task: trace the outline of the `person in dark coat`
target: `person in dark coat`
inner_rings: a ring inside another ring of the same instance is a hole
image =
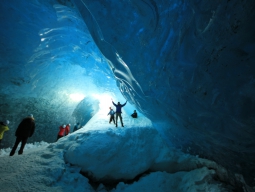
[[[27,142],[28,138],[32,136],[35,130],[35,121],[32,114],[30,114],[30,115],[22,120],[17,129],[15,133],[16,139],[15,143],[10,153],[10,156],[12,156],[14,155],[17,148],[20,142],[21,142],[21,146],[19,152],[18,150],[18,154],[21,155],[23,152],[23,150]]]
[[[80,129],[80,123],[78,122],[74,127],[73,132],[78,131],[76,130]]]
[[[137,118],[137,113],[135,109],[134,112],[131,116],[134,118]]]
[[[122,113],[121,108],[125,106],[127,102],[127,100],[124,104],[120,104],[120,102],[117,103],[119,104],[115,104],[112,100],[113,105],[116,107],[116,128],[118,125],[117,126],[118,118],[119,116],[122,126],[123,127],[124,127],[121,114]]]

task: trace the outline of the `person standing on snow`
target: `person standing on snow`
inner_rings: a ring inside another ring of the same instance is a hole
[[[10,153],[10,156],[12,156],[14,155],[17,148],[20,142],[21,142],[21,146],[19,151],[18,152],[19,155],[23,154],[23,150],[27,142],[28,138],[32,136],[34,134],[35,128],[35,121],[32,114],[30,114],[30,115],[22,120],[17,129],[15,133],[16,139],[15,143]]]
[[[121,108],[125,106],[127,102],[127,100],[124,104],[120,104],[120,102],[117,103],[119,104],[115,104],[112,100],[113,105],[116,107],[116,128],[118,125],[117,126],[118,117],[120,117],[120,122],[121,120],[122,127],[124,127],[121,114],[122,113]]]
[[[10,120],[5,120],[4,122],[0,122],[0,146],[3,138],[4,132],[9,130],[8,126],[10,122],[8,121]]]
[[[80,123],[78,122],[74,127],[73,132],[78,131],[76,130],[80,129]]]
[[[55,141],[58,141],[58,139],[64,137],[65,135],[65,131],[66,125],[64,124],[59,127],[58,137],[57,135],[57,140]]]
[[[65,130],[65,135],[67,136],[70,132],[70,128],[71,124],[67,124]]]
[[[114,114],[115,114],[114,110],[110,107],[109,106],[110,111],[109,111],[108,115],[110,115],[110,118],[109,123],[111,123],[113,121],[115,125],[115,121]]]

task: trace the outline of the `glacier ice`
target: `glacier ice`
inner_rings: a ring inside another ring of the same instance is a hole
[[[125,1],[75,0],[69,1],[59,0],[15,1],[11,0],[0,4],[0,66],[1,76],[0,81],[1,119],[8,119],[12,122],[10,132],[4,136],[4,146],[10,146],[14,139],[13,135],[20,120],[24,115],[33,113],[37,122],[37,130],[31,142],[44,140],[50,142],[54,141],[58,126],[64,122],[75,123],[74,111],[80,102],[71,99],[71,94],[81,94],[88,98],[95,94],[107,93],[111,97],[121,100],[127,99],[132,106],[151,119],[154,125],[168,144],[190,153],[213,160],[234,171],[243,174],[250,182],[254,182],[255,118],[255,92],[254,67],[255,53],[255,28],[252,24],[255,18],[253,1],[199,1],[135,0]]]
[[[254,165],[251,161],[255,145],[253,138],[255,134],[253,127],[254,123],[255,105],[254,74],[255,30],[254,26],[250,26],[254,17],[253,6],[250,1],[213,2],[197,1],[126,1],[119,3],[112,1],[104,2],[100,1],[74,0],[96,43],[101,51],[111,62],[110,66],[115,76],[122,94],[131,101],[145,114],[150,118],[168,143],[194,154],[212,159],[237,172],[243,172],[250,169],[254,170]],[[120,76],[119,71],[129,74]]]

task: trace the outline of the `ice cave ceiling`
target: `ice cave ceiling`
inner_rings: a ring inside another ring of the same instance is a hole
[[[9,134],[5,134],[5,147],[10,147],[14,140],[14,132],[19,122],[26,114],[33,113],[36,119],[37,127],[35,135],[29,142],[42,141],[55,142],[58,124],[68,121],[75,123],[77,108],[84,105],[84,109],[94,110],[89,103],[97,105],[95,98],[107,94],[115,98],[120,98],[120,93],[137,109],[151,119],[167,143],[190,153],[213,160],[232,170],[243,174],[248,180],[254,178],[255,168],[255,75],[255,3],[251,0],[217,0],[213,1],[197,0],[128,0],[124,1],[106,0],[72,0],[26,0],[22,1],[4,0],[0,5],[0,101],[1,119],[7,119],[11,121]],[[72,99],[71,95],[84,95],[85,99],[79,105],[79,100]]]

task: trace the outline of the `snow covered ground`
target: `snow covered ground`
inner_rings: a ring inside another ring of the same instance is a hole
[[[103,192],[107,191],[116,192],[124,191],[129,192],[161,192],[213,191],[233,191],[234,187],[230,185],[231,179],[226,170],[212,161],[185,154],[173,148],[169,148],[163,141],[148,119],[144,116],[134,120],[127,114],[123,113],[124,128],[120,127],[116,128],[113,124],[108,124],[108,116],[104,113],[99,112],[82,128],[74,133],[72,133],[56,142],[51,144],[43,142],[31,144],[27,144],[22,156],[17,154],[11,157],[9,156],[10,148],[0,150],[0,189],[5,192],[18,191],[76,191],[83,192],[98,191]],[[246,186],[247,191],[253,189]]]

